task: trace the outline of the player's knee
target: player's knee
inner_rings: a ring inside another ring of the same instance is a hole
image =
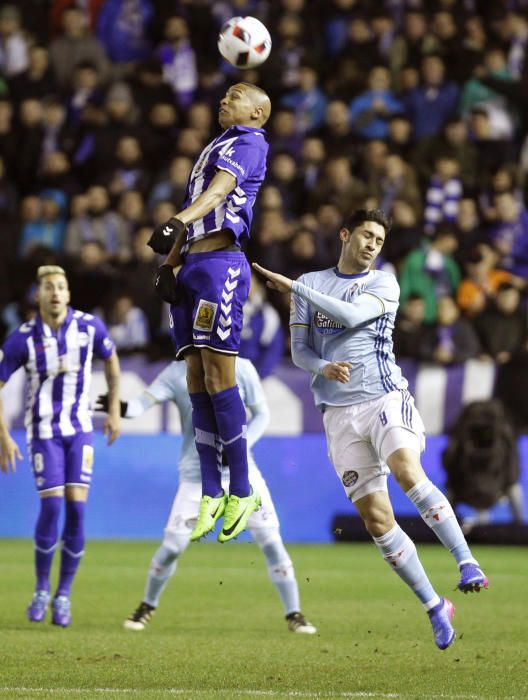
[[[179,556],[184,552],[188,545],[190,540],[190,531],[186,532],[165,529],[163,542],[162,544],[166,549],[174,554],[175,558]]]
[[[393,475],[400,486],[406,492],[426,477],[420,462],[419,455],[414,450],[404,449],[399,449],[392,453],[387,459],[387,463]]]
[[[374,508],[367,513],[363,513],[362,517],[367,530],[372,537],[381,537],[392,529],[395,524],[394,516],[391,510],[387,510],[380,508]]]

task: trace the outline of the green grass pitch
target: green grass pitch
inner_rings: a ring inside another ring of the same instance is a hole
[[[285,698],[380,698],[485,700],[495,698],[528,698],[528,558],[526,549],[481,547],[476,552],[490,577],[490,590],[469,596],[453,591],[458,572],[447,552],[438,546],[419,546],[422,561],[438,591],[451,597],[456,606],[457,642],[442,653],[435,646],[428,621],[418,602],[380,558],[373,545],[289,546],[301,590],[303,611],[319,630],[313,637],[288,633],[277,594],[268,580],[263,558],[255,544],[194,544],[187,550],[150,626],[141,634],[122,630],[122,622],[141,599],[147,567],[156,542],[90,542],[73,593],[73,623],[70,629],[57,628],[48,623],[29,624],[24,613],[33,587],[31,542],[7,539],[0,542],[0,698],[183,698],[196,699]]]

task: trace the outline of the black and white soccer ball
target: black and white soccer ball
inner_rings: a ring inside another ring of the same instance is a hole
[[[218,49],[223,57],[234,66],[240,69],[246,69],[253,68],[263,63],[269,56],[272,44],[270,35],[264,24],[254,17],[233,17],[223,25],[218,38]]]

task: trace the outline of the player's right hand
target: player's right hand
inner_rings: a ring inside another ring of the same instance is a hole
[[[178,284],[174,275],[174,268],[170,265],[164,264],[159,267],[155,282],[155,290],[158,296],[164,301],[170,304],[176,304],[180,301],[181,297],[180,293],[178,289]]]
[[[343,361],[339,361],[326,364],[322,371],[322,375],[327,379],[337,381],[341,383],[347,383],[350,378],[350,369],[353,365],[349,362]]]
[[[185,229],[185,224],[175,217],[171,217],[168,221],[156,227],[147,242],[147,245],[151,247],[155,252],[166,256],[171,250],[176,239]]]
[[[22,460],[23,457],[17,444],[8,433],[7,435],[0,437],[0,468],[3,473],[8,473],[10,467],[13,473],[16,472],[16,458]]]
[[[109,400],[108,393],[98,396],[94,407],[96,411],[108,413],[109,404]],[[121,417],[126,417],[126,413],[128,405],[128,403],[124,401],[120,401],[120,413]]]

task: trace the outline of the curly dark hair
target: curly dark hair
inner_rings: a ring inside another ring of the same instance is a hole
[[[350,231],[352,231],[361,224],[367,221],[371,221],[377,223],[383,227],[385,231],[385,234],[388,234],[392,225],[392,220],[380,209],[357,209],[345,220],[344,227]]]

